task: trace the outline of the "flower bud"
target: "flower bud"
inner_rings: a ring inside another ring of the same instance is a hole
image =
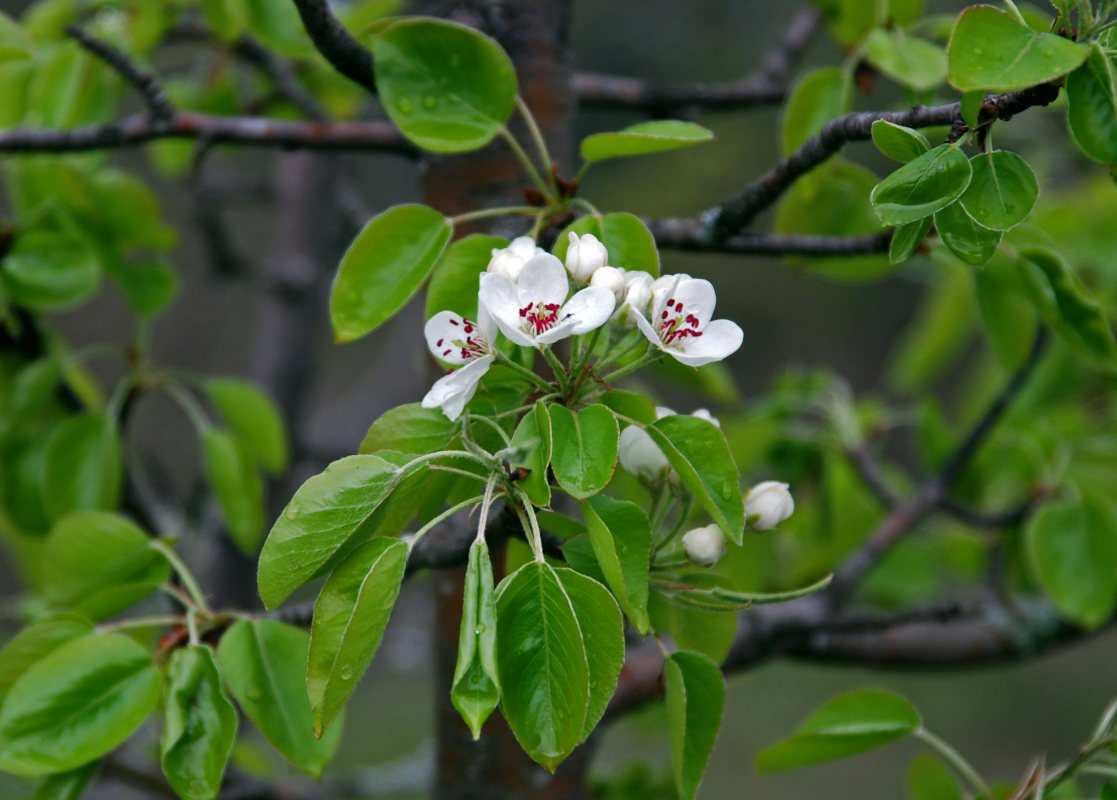
[[[654,280],[648,272],[634,270],[625,273],[626,288],[625,297],[625,304],[635,311],[643,316],[647,315],[652,296],[652,287]]]
[[[598,286],[606,288],[613,292],[618,305],[624,300],[626,287],[624,270],[609,266],[603,266],[594,271],[589,282],[589,286]]]
[[[605,246],[592,234],[585,234],[580,237],[572,231],[569,235],[569,244],[564,265],[576,284],[584,284],[588,282],[595,271],[607,264],[608,255]]]
[[[726,550],[725,537],[719,526],[712,524],[706,526],[693,529],[685,533],[682,540],[685,551],[689,560],[698,566],[710,566],[717,562],[724,554]]]
[[[775,481],[765,481],[754,486],[750,489],[745,501],[744,508],[747,526],[755,530],[764,531],[770,530],[791,515],[794,510],[794,501],[788,489],[788,484]]]
[[[630,426],[621,431],[619,446],[619,458],[621,466],[630,473],[654,483],[659,483],[669,476],[671,469],[666,457],[648,434],[638,427]]]
[[[513,282],[517,282],[521,270],[526,261],[538,254],[546,252],[541,248],[536,246],[534,240],[526,236],[515,238],[506,248],[492,250],[492,257],[486,271],[502,275]]]
[[[719,428],[721,427],[719,420],[710,413],[708,409],[700,408],[692,412],[691,416],[697,417],[703,419],[712,423]]]

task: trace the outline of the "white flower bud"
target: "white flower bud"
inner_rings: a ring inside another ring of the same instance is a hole
[[[608,255],[605,247],[593,234],[585,234],[580,237],[572,231],[569,235],[569,244],[564,265],[576,284],[584,284],[588,282],[595,271],[607,264]]]
[[[647,315],[652,296],[652,288],[654,280],[650,274],[643,271],[630,271],[625,274],[626,291],[625,296],[625,304],[634,311],[642,315]]]
[[[621,432],[619,446],[619,458],[621,466],[630,473],[654,483],[662,482],[672,471],[667,458],[647,433],[634,425],[626,428]]]
[[[745,501],[744,508],[746,519],[746,524],[754,530],[763,531],[770,530],[791,515],[794,510],[794,501],[788,489],[788,484],[775,481],[765,481],[754,486],[750,489]]]
[[[700,408],[692,412],[692,416],[700,418],[710,422],[719,428],[721,427],[719,420],[715,417],[705,408]]]
[[[492,257],[486,271],[502,275],[515,283],[518,279],[521,270],[526,261],[535,256],[546,251],[536,246],[534,240],[526,236],[515,238],[506,248],[492,250]]]
[[[717,562],[724,554],[726,550],[725,536],[716,524],[706,526],[693,529],[685,533],[682,540],[688,559],[695,564],[701,566],[710,566]]]
[[[589,286],[598,286],[606,288],[613,292],[618,305],[624,301],[626,286],[624,270],[609,266],[602,266],[594,271],[589,282]]]

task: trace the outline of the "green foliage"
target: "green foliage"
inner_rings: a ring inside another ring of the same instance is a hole
[[[897,225],[914,222],[949,205],[967,189],[971,179],[971,166],[963,152],[955,146],[943,144],[915,158],[880,182],[872,191],[871,201],[878,216],[884,224]]]
[[[645,271],[654,276],[659,276],[660,260],[653,236],[642,221],[633,214],[620,212],[603,215],[599,218],[589,215],[581,217],[562,230],[556,239],[554,253],[559,259],[565,259],[569,241],[568,236],[571,232],[581,235],[589,233],[597,237],[605,246],[610,256],[610,265]]]
[[[914,759],[909,766],[906,778],[907,796],[912,800],[962,800],[963,796],[962,789],[950,771],[936,758],[928,754],[922,754]]]
[[[890,31],[878,28],[870,32],[863,44],[867,58],[873,66],[898,83],[915,91],[922,92],[932,89],[944,82],[947,74],[946,57],[941,47],[916,37],[905,34],[902,29],[896,28]]]
[[[961,202],[955,202],[941,209],[934,214],[934,225],[941,241],[960,260],[968,264],[979,266],[985,263],[993,256],[1003,237],[1003,233],[983,225],[973,218]]]
[[[508,246],[508,239],[482,234],[472,234],[449,245],[437,262],[431,275],[426,292],[425,316],[429,318],[440,310],[452,310],[470,319],[477,319],[477,305],[476,292],[479,277],[484,271],[492,251]]]
[[[987,228],[1003,231],[1013,228],[1026,218],[1034,206],[1038,196],[1038,184],[1035,176],[1025,160],[1013,152],[995,151],[978,155],[971,159],[972,177],[969,185],[959,201],[969,215],[976,221]]]
[[[255,553],[259,546],[264,529],[263,485],[246,446],[225,431],[208,427],[201,435],[204,469],[232,538],[241,551],[250,554]]]
[[[822,67],[806,74],[798,80],[791,92],[783,115],[781,141],[784,154],[789,154],[811,137],[819,133],[826,123],[848,111],[850,102],[850,80],[848,71],[833,67]]]
[[[497,617],[492,568],[488,547],[484,540],[475,540],[470,549],[463,596],[462,619],[457,660],[451,693],[452,702],[469,726],[475,740],[480,737],[481,727],[500,701],[501,687],[496,653],[497,633]]]
[[[273,475],[281,474],[286,468],[289,460],[289,448],[286,429],[280,411],[266,394],[252,384],[235,378],[210,378],[205,383],[206,393],[234,435],[256,462]]]
[[[719,730],[725,701],[724,680],[717,665],[707,657],[698,653],[679,651],[665,660],[665,676],[673,768],[680,797],[689,800],[695,796]]]
[[[1093,42],[1087,61],[1067,76],[1066,89],[1069,127],[1075,141],[1088,156],[1104,163],[1117,163],[1117,77],[1112,60],[1098,42]]]
[[[366,455],[387,449],[410,457],[445,448],[459,427],[437,409],[424,409],[416,402],[391,409],[374,421],[361,444],[359,452]]]
[[[655,120],[636,124],[614,133],[600,133],[587,137],[581,144],[581,155],[587,163],[616,158],[649,154],[668,151],[712,140],[714,136],[711,131],[695,123],[676,120]]]
[[[872,138],[874,143],[882,153],[895,160],[905,163],[911,161],[927,152],[931,149],[930,143],[924,135],[916,130],[881,119],[874,122],[871,129]]]
[[[551,405],[549,411],[552,440],[562,444],[551,453],[551,464],[556,479],[566,492],[578,499],[583,500],[600,492],[609,481],[617,464],[619,430],[616,418],[608,408],[596,405],[585,408],[575,414],[561,405]]]
[[[613,499],[605,495],[596,495],[581,504],[593,551],[610,588],[639,634],[646,635],[650,624],[647,612],[648,594],[648,570],[652,541],[650,524],[644,512],[635,504]]]

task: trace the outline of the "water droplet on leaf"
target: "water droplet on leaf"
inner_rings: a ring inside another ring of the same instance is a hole
[[[429,110],[433,109],[437,106],[438,102],[438,98],[433,95],[424,95],[422,99],[422,103],[423,107]]]
[[[347,665],[343,665],[340,671],[340,676],[342,680],[351,680],[353,672],[351,665]]]
[[[246,694],[249,700],[257,701],[262,698],[262,693],[258,686],[252,686],[248,688]]]
[[[397,109],[404,114],[408,114],[412,112],[414,107],[413,101],[408,96],[402,96],[397,98],[396,103]]]

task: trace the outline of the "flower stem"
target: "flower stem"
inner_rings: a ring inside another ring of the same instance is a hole
[[[150,616],[136,617],[103,624],[96,627],[99,632],[107,632],[137,628],[158,627],[181,625],[187,619],[182,615],[152,615]]]
[[[526,531],[530,534],[533,548],[535,552],[535,560],[539,563],[544,563],[545,559],[542,546],[541,534],[532,503],[522,491],[518,491],[518,496],[521,503],[523,511],[527,518],[527,522],[524,526]],[[521,520],[523,523],[523,515],[521,515]]]
[[[486,495],[482,494],[467,499],[447,509],[430,520],[417,531],[408,542],[409,553],[411,552],[420,539],[428,532],[451,516],[466,508],[477,504],[481,502],[485,499]]]
[[[484,542],[488,515],[493,497],[493,491],[496,480],[496,474],[490,476],[487,482],[479,516],[478,529],[475,539],[478,542]]]
[[[496,421],[484,416],[469,416],[470,421],[481,421],[495,431],[503,442],[505,446],[511,446],[511,441],[508,435],[500,425]]]
[[[519,112],[523,118],[530,134],[538,151],[542,166],[547,174],[550,185],[556,196],[559,194],[557,182],[554,177],[551,169],[553,162],[542,133],[531,111],[521,96],[517,95],[515,101]]]
[[[545,391],[549,392],[554,388],[552,384],[548,382],[531,370],[519,364],[513,360],[503,352],[497,352],[497,363],[514,371],[526,379],[532,382],[539,388]]]
[[[602,377],[602,379],[605,383],[609,383],[631,373],[660,359],[662,355],[658,350],[653,350],[643,356],[627,365],[623,366],[612,372]]]
[[[190,420],[197,433],[201,434],[210,428],[212,424],[198,402],[180,385],[176,383],[167,383],[164,388],[168,395],[182,410]]]
[[[914,731],[914,735],[936,751],[969,781],[978,794],[992,800],[993,796],[988,785],[971,764],[949,744],[923,727],[919,727]]]
[[[212,616],[213,612],[208,603],[193,573],[185,563],[172,548],[164,541],[160,539],[152,539],[150,545],[164,556],[181,579],[185,588],[198,610],[207,616]]]
[[[555,199],[550,189],[521,145],[507,129],[502,127],[500,133],[524,167],[530,178],[546,200],[550,203],[554,203]]]
[[[565,367],[549,346],[545,346],[540,349],[552,369],[559,384],[560,394],[565,395],[569,392],[570,386],[570,376],[567,372]]]
[[[603,216],[601,211],[591,202],[583,198],[575,197],[570,200],[570,204],[581,207],[598,220],[599,222]]]
[[[694,504],[694,500],[693,496],[688,494],[684,499],[680,514],[674,526],[654,547],[653,554],[657,553],[668,544],[681,532],[687,521]]]
[[[536,206],[505,206],[479,210],[456,215],[448,219],[455,226],[468,221],[502,216],[523,215],[535,215],[540,211]]]

